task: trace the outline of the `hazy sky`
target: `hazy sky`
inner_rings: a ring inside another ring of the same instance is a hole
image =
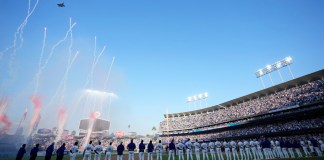
[[[208,0],[204,1],[176,0],[151,1],[147,0],[94,0],[90,1],[70,0],[65,1],[66,8],[60,8],[55,5],[61,1],[49,0],[40,0],[33,12],[24,23],[28,13],[29,0],[2,0],[0,7],[0,98],[7,97],[9,104],[6,112],[13,123],[12,130],[17,126],[26,107],[28,107],[28,117],[24,124],[29,125],[33,109],[30,98],[35,92],[35,75],[38,71],[42,48],[45,26],[47,29],[45,46],[41,63],[44,68],[39,80],[39,88],[37,93],[42,99],[42,117],[40,128],[53,128],[57,123],[57,115],[59,108],[65,108],[68,113],[66,128],[70,130],[77,130],[80,118],[88,117],[90,110],[101,110],[103,118],[111,119],[111,131],[128,131],[127,124],[132,125],[130,130],[143,134],[150,133],[153,126],[158,126],[167,110],[170,113],[186,111],[195,108],[185,103],[186,97],[203,92],[209,92],[208,106],[224,102],[262,89],[261,81],[254,76],[256,70],[290,55],[294,61],[291,68],[296,78],[321,69],[324,65],[324,1],[320,0],[309,1],[305,0],[224,1]],[[112,99],[110,110],[108,100],[85,96],[83,89],[106,90],[112,92],[118,96]],[[52,51],[52,56],[48,58],[54,45],[63,39],[69,29],[69,17],[76,24],[72,30],[73,42],[70,48],[70,36]],[[97,40],[96,47],[96,57],[106,45],[106,48],[100,58],[91,78],[90,73],[94,58],[95,36]],[[79,52],[67,75],[65,73],[70,53],[74,54]],[[281,72],[285,81],[292,79],[286,67]],[[108,83],[104,83],[114,56],[115,58]],[[278,72],[271,74],[275,84],[281,83]],[[16,31],[16,47],[1,52],[13,44]],[[272,86],[270,80],[264,76],[266,87]],[[37,0],[30,0],[30,12]],[[102,104],[99,108],[98,103]]]

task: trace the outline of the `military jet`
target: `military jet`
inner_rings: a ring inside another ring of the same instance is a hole
[[[56,4],[59,6],[57,7],[65,7],[64,2]]]

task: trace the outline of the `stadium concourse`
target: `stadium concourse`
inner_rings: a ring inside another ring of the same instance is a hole
[[[165,119],[160,124],[160,137],[163,143],[168,143],[173,139],[175,142],[187,144],[189,138],[192,145],[188,145],[194,151],[210,152],[210,154],[216,153],[216,150],[225,151],[226,156],[222,158],[218,153],[216,158],[237,159],[261,159],[313,157],[317,156],[321,158],[324,151],[324,81],[324,69],[304,76],[272,87],[214,106],[198,110],[187,112],[168,114],[164,115]],[[197,145],[193,142],[198,141]]]

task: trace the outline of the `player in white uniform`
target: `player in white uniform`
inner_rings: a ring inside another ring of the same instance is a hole
[[[178,160],[184,160],[183,149],[184,151],[185,145],[181,142],[183,141],[179,141],[179,144],[178,142],[177,147],[179,158]]]
[[[217,141],[215,143],[217,155],[218,155],[218,159],[220,160],[224,160],[223,155],[221,149],[221,142]]]
[[[246,160],[247,159],[246,155],[244,151],[244,146],[243,142],[239,141],[238,143],[240,154],[242,160]]]
[[[236,147],[237,147],[237,143],[236,142],[232,140],[230,143],[231,149],[232,149],[233,159],[236,160],[236,158],[239,159],[238,153]]]
[[[252,140],[248,143],[250,143],[251,149],[253,156],[254,160],[257,159],[259,159],[259,157],[257,153],[257,150],[255,142]]]
[[[156,144],[155,150],[157,154],[157,160],[162,160],[163,148],[163,144],[162,146],[161,140],[158,141],[160,142]]]
[[[203,156],[203,160],[205,160],[205,158],[208,160],[209,160],[208,151],[208,146],[206,142],[204,140],[203,143],[201,145]]]
[[[76,156],[78,152],[78,147],[79,149],[78,144],[78,142],[75,142],[73,146],[71,147],[70,152],[70,160],[75,160]]]
[[[83,154],[83,160],[87,160],[85,159],[90,160],[91,160],[91,152],[94,148],[93,144],[92,146],[92,141],[90,141],[88,145],[85,146]]]
[[[189,159],[193,160],[192,151],[192,143],[189,138],[185,145],[186,146],[187,160],[191,160]]]
[[[227,160],[231,160],[231,157],[229,145],[225,140],[223,143],[223,147],[225,148],[226,158]]]
[[[248,141],[244,141],[245,151],[246,151],[247,159],[252,159],[252,153],[251,155],[250,145]]]
[[[96,145],[94,150],[95,154],[94,156],[94,160],[100,160],[103,149],[103,148],[100,141],[99,140],[98,145]]]
[[[302,140],[301,142],[300,140],[300,145],[302,146],[305,156],[308,157],[310,156],[310,154],[307,149],[307,144],[304,144],[306,143]]]
[[[106,149],[105,160],[111,160],[111,156],[114,148],[113,149],[112,142],[110,142],[109,147],[108,145]]]
[[[212,160],[216,160],[215,153],[215,145],[213,141],[210,141],[208,145],[212,159]]]

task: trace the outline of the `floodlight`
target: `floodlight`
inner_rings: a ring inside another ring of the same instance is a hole
[[[291,64],[292,60],[293,59],[289,56],[285,58],[286,63]]]
[[[281,68],[281,62],[279,62],[281,61],[277,62],[275,66],[276,66],[277,69]]]
[[[270,73],[280,69],[284,67],[287,67],[287,65],[290,71],[289,64],[290,66],[293,62],[292,57],[288,56],[289,57],[285,57],[285,58],[270,65],[269,64],[265,66],[266,67],[260,69],[255,72],[256,77],[259,78],[267,74],[271,74]]]
[[[192,97],[188,97],[187,100],[187,102],[191,102],[192,101]]]
[[[206,98],[208,98],[208,93],[206,91],[204,94],[205,99]]]
[[[263,73],[262,69],[259,69],[258,72],[260,76],[264,74]]]
[[[204,98],[203,97],[203,94],[199,94],[198,97],[200,99]]]

